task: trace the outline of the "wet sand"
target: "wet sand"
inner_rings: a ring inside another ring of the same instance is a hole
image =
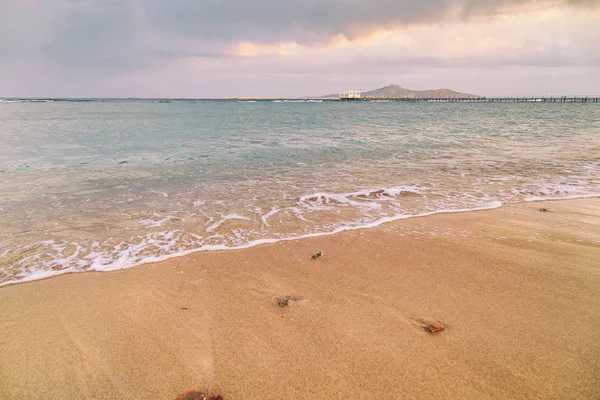
[[[210,390],[232,399],[510,398],[598,399],[600,390],[600,198],[591,199],[517,204],[494,210],[406,219],[370,229],[224,252],[205,252],[127,270],[107,273],[80,273],[0,288],[0,399],[171,399],[190,389]],[[431,335],[423,329],[424,322],[445,325],[445,330]],[[324,257],[313,261],[310,255],[323,250]],[[291,298],[283,308],[277,303],[284,298]]]

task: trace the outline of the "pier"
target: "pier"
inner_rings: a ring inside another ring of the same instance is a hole
[[[442,98],[424,97],[376,97],[360,96],[358,97],[348,97],[346,98],[340,97],[340,101],[391,101],[414,102],[427,102],[450,103],[538,103],[600,103],[600,96],[570,96],[548,97],[459,97],[446,97]]]

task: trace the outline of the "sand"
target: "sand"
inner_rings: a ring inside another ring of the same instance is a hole
[[[351,231],[335,235],[260,246],[243,250],[199,253],[163,262],[110,273],[79,273],[0,288],[0,399],[171,399],[190,389],[210,390],[230,399],[433,399],[529,398],[534,399],[600,399],[600,198],[591,199],[517,204],[487,211],[440,215],[402,220],[371,229]],[[432,335],[423,330],[423,323],[444,324],[445,330]],[[279,298],[292,297],[285,308],[277,305]],[[324,257],[313,261],[310,255],[323,250]]]

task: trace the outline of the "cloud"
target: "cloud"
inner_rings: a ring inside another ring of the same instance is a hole
[[[302,44],[325,42],[340,34],[354,40],[380,29],[405,25],[493,15],[502,11],[532,5],[539,7],[551,7],[558,2],[538,0],[431,0],[425,1],[403,0],[219,0],[99,0],[7,0],[0,7],[0,45],[3,50],[17,46],[24,52],[28,51],[68,63],[109,64],[116,59],[135,66],[145,62],[145,56],[154,52],[161,54],[198,47],[201,52],[209,42],[213,47],[239,41],[268,43],[290,41]],[[600,0],[568,0],[568,4],[576,6],[596,6]]]
[[[383,27],[389,27],[490,15],[528,6],[547,8],[562,4],[593,6],[600,2],[593,0],[570,0],[566,2],[535,0],[430,0],[426,1],[404,0],[291,0],[252,0],[248,1],[230,0],[206,0],[202,1],[172,0],[168,2],[160,1],[144,2],[143,12],[148,21],[162,32],[178,35],[199,35],[204,38],[227,40],[247,40],[270,41],[293,40],[300,43],[307,43],[324,40],[340,34],[352,39],[363,36]]]
[[[323,57],[333,65],[345,62],[357,54],[362,57],[358,65],[385,63],[391,68],[421,64],[441,68],[460,67],[466,63],[486,65],[546,63],[553,66],[588,62],[595,66],[596,52],[586,61],[577,51],[588,51],[593,40],[582,38],[583,42],[562,45],[555,40],[557,32],[544,43],[537,37],[534,43],[521,43],[519,36],[531,37],[528,27],[519,25],[515,35],[501,31],[490,32],[486,43],[465,36],[491,30],[485,24],[507,17],[559,9],[568,14],[570,9],[590,8],[596,19],[599,0],[290,0],[7,0],[0,2],[0,74],[0,87],[32,89],[52,79],[56,87],[91,87],[90,81],[97,87],[116,77],[143,71],[167,71],[177,64],[193,65],[209,74],[236,68],[262,68],[271,64],[294,70],[292,59],[309,68],[315,63],[326,74],[327,63],[311,57]],[[454,26],[483,26],[480,31],[456,32]],[[394,43],[383,41],[376,35],[389,33],[396,38]],[[420,28],[444,26],[430,35]],[[503,36],[512,37],[513,44],[503,40]],[[462,35],[465,41],[449,40]],[[542,51],[533,53],[534,45]],[[406,43],[396,42],[403,36]],[[506,22],[499,29],[508,29]]]

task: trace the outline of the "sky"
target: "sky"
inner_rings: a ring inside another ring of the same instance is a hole
[[[418,90],[445,88],[482,95],[600,95],[600,0],[0,0],[0,97],[190,97],[203,98],[257,96],[272,97],[299,97],[359,89],[368,90],[392,84]]]

